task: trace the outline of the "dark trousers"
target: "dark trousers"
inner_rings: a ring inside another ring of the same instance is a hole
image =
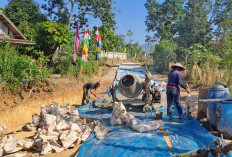
[[[83,93],[82,104],[80,105],[84,105],[84,104],[89,103],[89,98],[90,98],[88,93],[88,89],[84,87],[83,88]],[[85,102],[86,102],[87,103],[85,103]]]
[[[182,108],[180,98],[180,92],[175,89],[169,88],[167,88],[167,112],[168,116],[172,116],[172,104],[173,100],[176,105],[177,109],[177,110],[179,114],[179,116],[182,116],[183,112],[182,113]]]

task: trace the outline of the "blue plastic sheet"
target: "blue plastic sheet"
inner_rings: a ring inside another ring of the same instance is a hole
[[[142,134],[135,132],[124,126],[118,126],[116,127],[111,127],[112,130],[108,133],[104,140],[98,140],[94,137],[94,133],[90,136],[88,141],[83,144],[80,149],[78,155],[78,157],[88,157],[92,156],[97,157],[103,157],[108,156],[112,157],[117,156],[117,157],[140,156],[154,156],[152,157],[159,156],[171,156],[171,152],[168,147],[162,135],[161,131],[157,131],[149,133],[142,133]]]
[[[102,157],[109,156],[114,157],[135,156],[144,156],[149,157],[162,156],[166,157],[169,156],[173,156],[167,144],[161,131],[159,130],[154,131],[147,133],[138,133],[130,129],[125,126],[110,126],[109,122],[110,120],[111,112],[104,108],[99,108],[94,105],[95,102],[92,102],[81,107],[77,109],[81,115],[103,120],[103,124],[111,129],[112,129],[106,136],[103,140],[97,140],[94,136],[93,132],[88,139],[80,148],[78,155],[78,157]],[[168,120],[168,117],[166,113],[166,106],[162,107],[157,105],[152,114],[146,114],[142,112],[129,111],[128,113],[133,113],[136,118],[143,120],[150,120],[154,119],[154,116],[157,109],[161,112],[163,112],[163,117],[162,122],[171,142],[175,156],[176,155],[184,153],[203,148],[215,140],[219,138],[211,134],[203,127],[199,124],[197,120],[187,115],[184,107],[183,106],[184,120],[178,120],[178,114],[175,104],[173,110],[173,121]],[[141,72],[137,72],[129,69],[131,73],[143,73]],[[231,154],[226,156],[232,156]],[[127,69],[123,69],[126,71]],[[125,73],[121,73],[122,75]],[[98,102],[99,100],[95,101]]]
[[[115,156],[119,157],[124,156],[156,156],[172,156],[171,152],[168,147],[163,135],[160,130],[153,131],[148,133],[138,133],[130,129],[125,126],[110,126],[109,121],[111,114],[111,112],[103,108],[93,107],[94,103],[90,103],[78,109],[80,114],[98,119],[104,120],[102,124],[112,129],[106,136],[104,140],[98,140],[94,137],[94,133],[92,133],[88,140],[82,145],[78,154],[78,157],[83,157],[87,156],[91,157],[110,156]],[[157,107],[155,110],[159,109],[160,111],[164,113],[163,119],[164,127],[168,135],[172,145],[175,156],[176,155],[188,152],[202,148],[206,146],[210,143],[219,138],[211,134],[204,128],[193,118],[184,113],[184,120],[178,120],[178,114],[176,108],[173,109],[173,115],[174,119],[170,122],[166,114],[166,108]],[[128,112],[135,114],[135,117],[142,120],[151,120],[154,118],[154,114],[147,114],[140,112]]]

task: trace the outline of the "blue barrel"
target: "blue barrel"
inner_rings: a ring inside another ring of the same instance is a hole
[[[216,115],[216,122],[218,131],[222,133],[223,134],[225,138],[232,138],[232,101],[224,101],[220,103],[219,103],[217,108]]]
[[[225,98],[231,98],[231,96],[228,88],[210,88],[208,94],[208,99],[212,99]],[[221,102],[208,102],[208,106],[209,118],[211,125],[212,129],[217,130],[216,126],[215,117],[215,113],[217,108],[217,104]]]

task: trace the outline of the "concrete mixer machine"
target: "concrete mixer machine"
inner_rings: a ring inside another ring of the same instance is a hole
[[[144,101],[144,104],[147,108],[149,105],[151,109],[152,105],[152,103],[160,103],[161,95],[158,87],[156,87],[150,83],[150,78],[147,77],[147,75],[145,75],[146,77],[145,81],[143,82],[141,78],[138,76],[134,74],[126,74],[120,79],[117,85],[114,85],[110,86],[110,92],[112,96],[113,105],[115,101],[119,101],[116,96],[116,90],[118,89],[120,93],[124,96],[128,98],[133,99],[137,98],[139,95],[143,94],[142,100]]]

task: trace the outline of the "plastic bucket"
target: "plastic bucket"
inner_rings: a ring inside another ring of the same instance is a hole
[[[224,102],[220,102],[218,105],[216,113],[217,113],[216,116],[216,122],[218,131],[224,135],[224,137],[228,138],[232,138],[232,101],[222,101]]]
[[[228,88],[210,88],[208,94],[208,99],[226,98],[231,98],[231,96]],[[217,130],[216,125],[215,118],[215,114],[217,107],[217,105],[221,102],[208,102],[208,106],[209,118],[211,125],[212,129]]]

